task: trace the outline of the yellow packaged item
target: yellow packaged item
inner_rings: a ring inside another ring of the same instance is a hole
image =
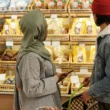
[[[86,51],[85,46],[81,45],[77,46],[73,46],[73,61],[76,62],[86,62]]]
[[[96,50],[95,46],[91,46],[90,53],[90,62],[94,62],[95,58],[95,54]]]
[[[84,34],[86,24],[85,26],[85,22],[84,19],[81,18],[77,20],[75,26],[74,30],[74,34]]]
[[[18,25],[17,21],[17,17],[12,17],[11,20],[10,24],[11,32],[12,35],[16,35],[18,33],[17,30],[18,32],[17,27],[17,23]]]
[[[6,21],[4,25],[3,32],[4,35],[10,35],[10,23],[9,19],[6,19]]]

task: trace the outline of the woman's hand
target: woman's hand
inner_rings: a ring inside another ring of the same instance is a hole
[[[83,81],[83,83],[85,87],[89,85],[90,81],[90,77],[86,77]]]
[[[56,75],[58,78],[59,79],[58,82],[62,81],[63,79],[67,77],[68,73],[57,73]]]
[[[82,97],[82,99],[87,106],[88,102],[91,98],[91,96],[89,96],[88,91],[84,91],[86,92],[83,92]]]

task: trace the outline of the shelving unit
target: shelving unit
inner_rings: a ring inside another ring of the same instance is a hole
[[[60,44],[63,45],[69,45],[71,49],[72,45],[78,45],[83,42],[86,45],[95,45],[96,37],[97,36],[92,34],[88,35],[89,34],[83,35],[73,35],[70,33],[66,34],[49,34],[47,38],[47,41],[51,41],[49,42],[56,41],[60,41]],[[70,25],[72,22],[70,21],[74,18],[87,17],[91,17],[91,15],[92,11],[89,9],[70,9],[69,3],[67,3],[67,5],[65,9],[41,9],[41,10],[44,14],[46,18],[50,18],[54,13],[58,18],[68,18],[70,22]],[[69,70],[73,69],[76,74],[77,75],[81,77],[86,77],[91,75],[91,72],[93,67],[93,63],[91,62],[84,63],[78,62],[79,63],[72,62],[72,58],[71,60],[70,58],[68,62],[54,62],[57,67],[62,68],[62,71],[65,72],[69,71]],[[20,45],[21,41],[21,40],[23,37],[23,35],[0,35],[0,44],[6,44],[7,39],[8,40],[12,40],[15,46],[16,45]],[[9,18],[11,18],[12,15],[17,15],[18,18],[20,18],[26,13],[32,10],[32,8],[30,5],[26,10],[22,11],[0,11],[0,17]],[[16,61],[0,61],[0,67],[7,68],[15,68],[16,66]],[[62,102],[66,101],[70,96],[70,94],[61,94],[62,98]],[[87,68],[89,73],[87,74],[80,74],[79,72],[81,68]],[[9,98],[11,94],[12,95],[13,95],[13,92],[0,92],[0,94],[4,96],[7,95]],[[77,93],[79,94],[83,93],[81,92]],[[11,98],[14,97],[12,96],[11,96]],[[12,101],[12,99],[10,100]],[[6,98],[7,100],[7,97]]]

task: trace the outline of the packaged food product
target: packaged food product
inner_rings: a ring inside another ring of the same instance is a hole
[[[86,23],[86,33],[88,34],[92,34],[93,32],[92,28],[93,30],[92,22],[89,20],[87,20]]]
[[[12,33],[10,34],[15,35],[18,33],[17,30],[18,32],[17,27],[17,17],[12,17],[11,19],[10,26],[11,30],[10,28],[11,32]]]
[[[57,9],[64,9],[66,4],[66,0],[57,0]]]
[[[42,9],[46,8],[45,7],[45,3],[44,0],[35,0],[36,7]]]
[[[81,9],[82,7],[82,1],[80,0],[71,0],[71,4],[70,2],[71,9]]]
[[[12,11],[16,10],[16,0],[10,0],[10,3],[9,10],[13,10]]]
[[[89,0],[82,0],[82,8],[87,9],[91,8],[89,6]]]
[[[57,5],[57,0],[48,0],[48,9],[56,9]]]
[[[48,27],[48,34],[67,34],[67,30],[63,27],[62,23],[62,19],[56,18],[55,19],[53,18],[49,19],[47,19]]]
[[[96,50],[95,46],[91,46],[90,53],[90,62],[94,62],[95,58],[95,54]]]
[[[84,45],[80,45],[78,46],[73,46],[73,61],[76,62],[86,62],[86,50]]]
[[[8,35],[10,35],[10,25],[8,20],[6,20],[3,30],[3,34]]]
[[[54,47],[54,49],[55,61],[60,63],[65,62],[67,62],[69,59],[69,53],[70,51],[68,46],[62,45],[60,46]]]
[[[19,10],[23,9],[22,10],[26,9],[26,8],[28,4],[28,0],[17,0],[16,3],[16,8]]]
[[[2,11],[3,10],[7,10],[9,4],[9,0],[0,0],[0,10]]]
[[[74,34],[84,34],[85,26],[86,26],[84,20],[81,18],[77,20],[75,25],[76,26],[72,28],[74,28]]]

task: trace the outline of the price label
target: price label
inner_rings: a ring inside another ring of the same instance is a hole
[[[17,15],[13,15],[12,14],[11,19],[17,19]]]
[[[62,69],[60,68],[56,68],[56,72],[58,73],[62,73]]]
[[[49,46],[51,45],[51,42],[49,41],[44,41],[44,43],[43,41],[44,45]]]
[[[54,19],[58,18],[57,17],[57,14],[51,14],[51,18]]]
[[[52,41],[52,46],[55,47],[60,46],[60,41]]]
[[[85,43],[83,42],[79,42],[79,46],[85,46]]]
[[[80,73],[83,74],[87,74],[88,72],[88,68],[86,67],[80,67]]]
[[[7,40],[6,42],[6,46],[9,47],[13,47],[14,43],[13,40]]]
[[[79,82],[79,78],[76,74],[75,76],[71,76],[70,80],[71,78],[71,83],[79,83],[80,81]]]
[[[0,80],[5,80],[6,74],[0,74]]]

